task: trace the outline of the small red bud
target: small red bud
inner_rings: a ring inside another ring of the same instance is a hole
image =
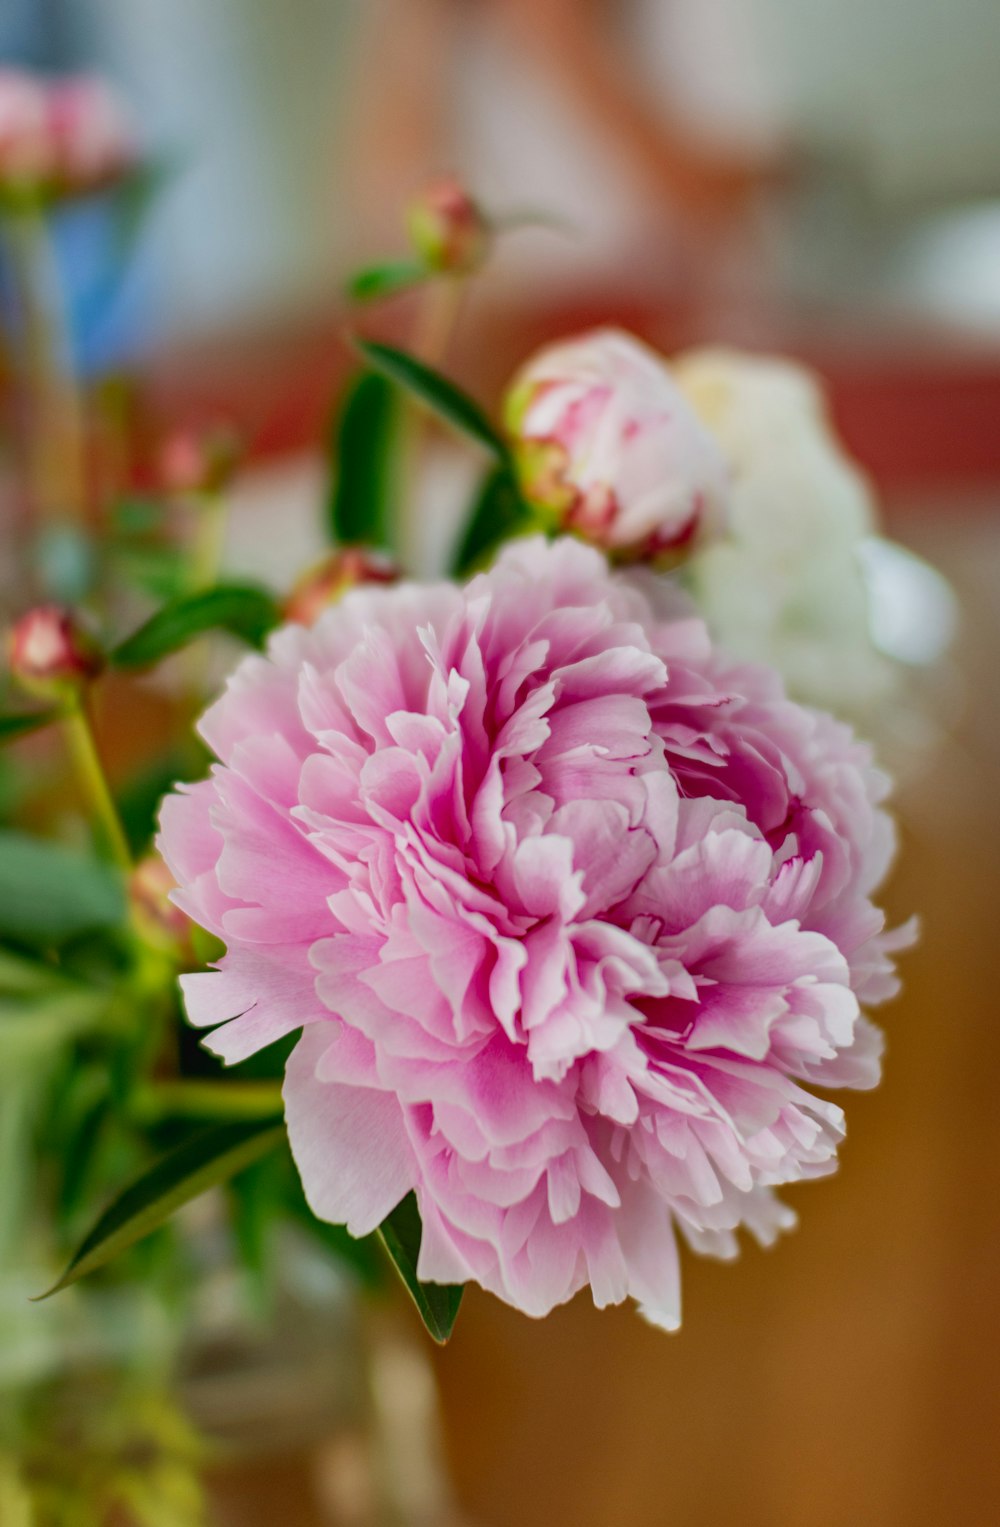
[[[243,455],[242,443],[236,430],[227,424],[220,423],[201,431],[190,429],[179,430],[167,439],[160,453],[159,464],[160,481],[166,491],[179,497],[193,497],[218,493],[229,485]]]
[[[104,665],[104,657],[95,639],[81,624],[72,611],[58,605],[37,607],[20,618],[10,632],[8,645],[10,669],[15,678],[25,690],[40,697],[53,699],[81,689],[100,673]]]
[[[399,578],[399,569],[391,558],[381,553],[357,547],[348,547],[333,553],[311,568],[296,582],[285,602],[284,613],[286,621],[311,626],[325,609],[336,602],[351,588],[368,583],[392,584]]]
[[[167,866],[156,854],[149,854],[137,863],[130,877],[128,891],[130,904],[138,926],[148,940],[183,957],[189,954],[193,924],[190,918],[170,900],[170,893],[176,889],[176,883]]]
[[[488,253],[490,241],[490,226],[479,207],[456,179],[444,179],[431,185],[410,205],[407,215],[407,228],[412,245],[432,270],[457,275],[469,275],[482,265]]]

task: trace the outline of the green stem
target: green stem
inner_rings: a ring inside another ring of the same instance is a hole
[[[283,1104],[280,1083],[225,1083],[186,1080],[145,1084],[137,1090],[133,1104],[136,1119],[145,1122],[156,1122],[168,1118],[185,1117],[217,1120],[226,1119],[237,1120],[267,1118],[281,1113]]]
[[[8,213],[3,224],[22,319],[21,364],[27,409],[26,427],[28,468],[32,499],[38,515],[50,522],[81,522],[86,512],[86,479],[83,410],[75,376],[69,321],[63,288],[45,211],[41,203],[28,199]]]
[[[199,592],[213,586],[218,580],[222,559],[226,529],[228,504],[225,494],[214,492],[200,495],[196,512],[198,518],[192,551],[189,585],[192,592]]]
[[[426,413],[408,396],[404,399],[399,435],[401,505],[397,522],[397,551],[402,567],[413,570],[419,548],[416,535],[417,505],[420,489],[420,471],[428,420]],[[446,275],[428,283],[423,289],[412,336],[412,349],[417,358],[434,369],[442,369],[458,320],[465,289],[465,277]]]
[[[85,800],[96,822],[110,857],[126,876],[132,872],[132,857],[118,811],[112,796],[97,748],[86,701],[82,696],[75,699],[62,720],[68,747]]]

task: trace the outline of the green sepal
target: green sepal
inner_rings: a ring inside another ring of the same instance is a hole
[[[414,1303],[428,1332],[435,1342],[443,1345],[450,1339],[464,1292],[464,1286],[422,1283],[417,1276],[417,1266],[422,1235],[422,1227],[415,1195],[411,1191],[384,1220],[377,1233]]]
[[[375,264],[360,270],[349,279],[345,289],[349,299],[359,303],[382,299],[413,288],[431,278],[433,274],[423,262],[412,259]]]

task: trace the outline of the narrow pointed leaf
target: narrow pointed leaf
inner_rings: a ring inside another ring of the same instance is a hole
[[[58,944],[74,936],[121,923],[124,915],[124,897],[119,875],[104,862],[51,841],[15,831],[0,831],[0,935],[34,944]]]
[[[445,1344],[451,1336],[464,1291],[461,1285],[424,1284],[416,1277],[422,1230],[415,1194],[409,1193],[380,1226],[377,1233],[414,1302],[428,1332],[437,1343]]]
[[[332,485],[328,500],[328,523],[333,540],[340,545],[363,545],[379,549],[392,547],[393,445],[399,422],[399,408],[392,384],[380,373],[365,371],[350,384],[335,424],[331,448],[333,460]]]
[[[405,352],[377,342],[358,340],[358,347],[371,365],[417,399],[428,409],[460,432],[470,437],[501,460],[505,460],[508,454],[506,445],[480,406],[448,379]]]
[[[59,718],[59,711],[53,707],[44,711],[0,714],[0,745],[16,740],[48,725]]]
[[[432,274],[422,262],[413,259],[382,263],[365,268],[352,276],[347,285],[347,294],[353,301],[362,302],[380,299],[408,289],[428,279]]]
[[[536,527],[536,518],[522,499],[511,469],[505,465],[499,465],[489,472],[483,481],[455,553],[452,567],[453,575],[464,576],[481,566],[502,541],[518,534],[524,534]]]
[[[124,669],[138,669],[148,667],[186,646],[197,637],[210,630],[224,630],[243,639],[253,646],[260,646],[268,633],[280,620],[280,611],[273,596],[263,589],[252,585],[219,585],[210,589],[176,599],[163,607],[112,651],[110,658],[114,666]]]
[[[120,1195],[87,1235],[58,1281],[39,1298],[46,1298],[102,1266],[160,1226],[182,1205],[235,1175],[279,1145],[285,1136],[284,1124],[276,1116],[268,1120],[217,1125],[184,1142]]]

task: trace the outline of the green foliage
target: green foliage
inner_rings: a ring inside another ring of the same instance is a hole
[[[383,374],[458,432],[466,435],[500,460],[507,460],[507,446],[479,405],[448,379],[412,356],[395,348],[374,341],[357,340],[358,348],[372,367]]]
[[[346,293],[350,300],[357,302],[368,302],[388,297],[409,289],[429,279],[433,274],[422,261],[413,258],[381,263],[366,267],[352,276],[347,284]]]
[[[59,1280],[41,1298],[45,1298],[101,1267],[164,1223],[178,1208],[212,1187],[228,1180],[267,1154],[284,1139],[284,1125],[274,1116],[268,1119],[216,1125],[197,1134],[173,1150],[115,1200],[84,1239]]]
[[[55,707],[44,710],[32,712],[12,712],[0,714],[0,745],[16,740],[50,724],[58,718],[60,712]]]
[[[330,535],[338,545],[362,545],[374,548],[389,548],[392,544],[392,505],[394,481],[394,441],[398,433],[399,411],[393,388],[383,375],[366,371],[355,378],[348,388],[335,423],[331,443],[334,473],[326,507]]]
[[[416,1274],[422,1234],[422,1228],[415,1195],[411,1192],[388,1216],[377,1232],[414,1303],[428,1332],[437,1343],[445,1344],[451,1336],[464,1291],[461,1285],[422,1284]]]
[[[124,915],[124,899],[119,877],[103,862],[50,841],[11,830],[0,830],[0,936],[34,944],[59,944],[79,934],[120,925]]]
[[[213,588],[177,599],[165,606],[110,652],[110,662],[119,669],[134,670],[152,666],[168,655],[185,647],[198,636],[210,630],[225,630],[255,646],[261,646],[267,634],[280,621],[280,611],[274,598],[264,589],[251,585],[219,585]]]
[[[483,481],[453,558],[452,570],[455,576],[466,576],[487,562],[502,541],[535,528],[536,518],[522,498],[513,472],[507,463],[492,468]]]

